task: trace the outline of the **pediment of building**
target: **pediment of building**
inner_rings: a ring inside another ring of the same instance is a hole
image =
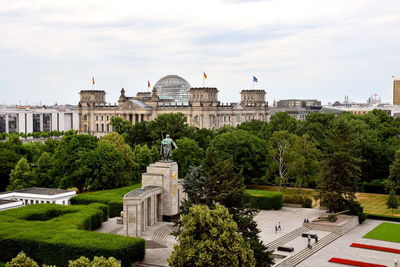
[[[144,108],[140,106],[139,105],[134,103],[129,100],[125,101],[124,103],[120,104],[119,105],[119,109],[122,110],[144,110]]]
[[[234,107],[232,108],[235,110],[244,110],[245,108],[240,104],[238,104]]]

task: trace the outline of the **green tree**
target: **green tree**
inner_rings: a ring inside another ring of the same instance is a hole
[[[216,134],[214,130],[209,129],[205,128],[201,128],[203,129],[196,129],[194,134],[193,137],[193,138],[203,150],[206,150],[209,145]]]
[[[296,138],[295,134],[291,134],[287,131],[275,131],[269,140],[269,144],[270,148],[269,151],[272,158],[273,162],[270,167],[271,171],[277,175],[275,175],[276,179],[275,180],[278,185],[279,190],[288,183],[289,179],[289,173],[292,172],[294,161],[297,160],[296,157],[297,156],[294,152],[292,148]]]
[[[268,130],[269,134],[267,135],[271,136],[273,132],[278,131],[287,131],[290,133],[295,133],[297,129],[299,122],[299,121],[291,116],[286,112],[277,112],[271,116],[270,120],[268,124]]]
[[[327,114],[316,112],[307,115],[305,120],[299,124],[297,132],[300,135],[306,134],[310,136],[313,141],[317,142],[317,146],[320,148],[325,148],[326,144],[327,136],[329,131],[332,126],[332,122],[335,117],[335,114]]]
[[[347,120],[340,118],[335,123],[335,125],[330,134],[328,153],[325,154],[322,169],[322,175],[318,182],[319,194],[321,204],[327,207],[329,211],[336,212],[349,209],[351,213],[354,206],[355,210],[358,203],[355,200],[355,194],[357,187],[357,183],[360,177],[361,171],[359,166],[361,161],[357,156],[354,134]],[[362,222],[362,210],[360,216],[360,222]]]
[[[123,183],[130,183],[133,179],[133,175],[132,171],[136,166],[137,165],[134,161],[134,155],[132,149],[125,141],[123,137],[119,134],[115,132],[113,132],[104,136],[100,139],[99,143],[103,143],[108,144],[112,146],[121,153],[124,159],[125,163],[125,172],[124,177],[126,178],[126,182]]]
[[[51,154],[47,152],[44,152],[38,159],[35,163],[33,170],[33,180],[34,186],[39,187],[57,187],[57,182],[52,175],[51,171],[53,167],[53,159]]]
[[[212,152],[222,159],[232,159],[234,170],[238,173],[242,172],[246,183],[247,184],[256,182],[262,179],[266,172],[267,164],[267,142],[259,138],[248,132],[241,130],[236,130],[221,134],[216,136],[207,149],[206,153]]]
[[[393,209],[397,209],[399,205],[397,197],[394,190],[391,190],[386,203],[387,208],[392,210],[392,215],[393,213]]]
[[[32,186],[33,174],[30,167],[29,163],[25,157],[22,157],[18,162],[13,170],[11,171],[10,176],[10,183],[8,187],[7,186],[7,191],[17,190],[20,189],[27,188],[31,186]]]
[[[21,155],[17,153],[8,145],[4,143],[0,143],[0,191],[4,191],[6,189],[10,182],[10,174],[11,172],[15,167],[17,163],[20,159]]]
[[[126,133],[127,132],[131,129],[132,125],[128,120],[124,120],[123,118],[119,117],[112,117],[109,124],[112,125],[114,131],[120,134]]]
[[[388,186],[389,191],[395,190],[396,191],[399,189],[400,185],[400,150],[398,150],[395,155],[394,160],[392,163],[390,167],[390,173],[388,181],[389,181]]]
[[[237,226],[226,208],[217,204],[214,209],[210,210],[208,206],[202,205],[196,205],[190,208],[189,214],[182,215],[182,221],[183,229],[178,238],[178,244],[174,246],[174,250],[168,261],[171,267],[198,266],[255,266],[255,260],[252,251],[241,235],[237,233]]]
[[[178,163],[179,169],[179,177],[185,177],[187,173],[190,166],[200,166],[201,162],[204,157],[204,152],[202,148],[200,148],[196,141],[189,138],[186,137],[176,140],[176,143],[178,148],[173,151],[173,159]]]
[[[136,163],[134,168],[133,171],[133,179],[134,183],[140,182],[141,180],[141,174],[145,172],[148,165],[149,165],[154,162],[154,156],[152,150],[145,144],[143,145],[137,145],[134,147],[133,154],[134,162]]]
[[[186,116],[181,113],[165,113],[167,114],[162,114],[158,116],[155,120],[149,121],[149,125],[150,133],[152,140],[156,141],[161,140],[162,136],[165,137],[166,134],[169,134],[172,139],[176,140],[185,137],[189,137],[193,136],[194,132],[194,128],[188,125]]]
[[[88,185],[86,179],[88,178],[84,176],[81,168],[80,170],[81,157],[89,151],[94,150],[97,146],[97,138],[89,135],[69,133],[65,135],[56,149],[53,156],[53,163],[52,175],[56,176],[61,188],[76,187],[81,193]]]
[[[99,142],[96,149],[81,153],[78,163],[78,169],[72,174],[77,178],[75,186],[81,191],[88,188],[94,191],[99,190],[110,189],[128,185],[130,181],[126,175],[126,165],[122,153],[117,150],[114,146],[107,143],[103,143]]]
[[[244,198],[244,185],[241,173],[236,173],[233,168],[232,160],[221,160],[219,156],[213,151],[209,151],[203,163],[203,167],[192,167],[183,183],[184,190],[188,195],[188,199],[181,207],[181,214],[186,214],[191,206],[195,204],[204,204],[212,208],[218,203],[226,206],[229,210],[238,226],[238,231],[250,245],[250,248],[254,251],[254,255],[257,261],[257,266],[268,266],[273,263],[271,253],[267,249],[259,237],[260,230],[258,228],[254,218],[258,212],[256,210],[247,208]]]
[[[252,121],[242,123],[236,128],[250,132],[256,136],[262,139],[266,139],[267,138],[268,128],[268,123],[264,121],[256,120],[250,120]]]

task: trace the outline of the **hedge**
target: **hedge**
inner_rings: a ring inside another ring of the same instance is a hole
[[[281,192],[270,191],[260,190],[246,189],[245,200],[250,206],[254,208],[266,210],[273,209],[277,210],[281,208],[282,206],[282,198],[283,196]]]
[[[366,216],[367,214],[367,219],[371,219],[384,220],[389,221],[400,222],[400,217],[396,216],[383,215],[375,214],[368,214],[367,212]]]
[[[97,256],[114,257],[121,260],[122,266],[131,266],[132,262],[144,259],[144,240],[140,238],[126,237],[113,234],[108,234],[90,231],[101,226],[103,220],[107,219],[107,213],[108,209],[106,205],[98,203],[82,206],[84,205],[65,206],[53,204],[38,204],[0,212],[0,261],[9,261],[18,254],[22,250],[29,256],[40,264],[53,264],[60,267],[68,265],[68,260],[73,260],[82,256],[90,258]]]
[[[109,208],[109,217],[115,217],[120,216],[120,213],[123,209],[123,196],[127,193],[133,190],[141,187],[141,184],[136,184],[131,186],[114,189],[93,192],[80,194],[70,199],[72,205],[80,204],[85,205],[92,203],[101,203],[106,204]]]
[[[297,204],[301,204],[303,208],[312,208],[312,199],[306,196],[294,195],[290,196],[284,196],[283,201],[284,203]]]

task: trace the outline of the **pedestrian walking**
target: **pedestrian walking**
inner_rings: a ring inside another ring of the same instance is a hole
[[[276,225],[275,225],[275,232],[276,234],[278,230],[278,226]]]
[[[311,239],[310,235],[307,236],[308,240],[308,244],[307,247],[311,249],[312,248],[311,243]]]
[[[278,230],[281,231],[281,226],[279,221],[278,224]]]
[[[315,239],[315,243],[318,243],[318,237],[316,233],[314,237]]]

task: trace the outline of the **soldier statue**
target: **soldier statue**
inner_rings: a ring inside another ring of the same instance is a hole
[[[169,137],[169,134],[167,134],[165,138],[161,141],[161,148],[160,152],[162,160],[165,161],[169,161],[169,158],[172,157],[172,147],[173,145],[176,150],[177,146],[173,140]]]

